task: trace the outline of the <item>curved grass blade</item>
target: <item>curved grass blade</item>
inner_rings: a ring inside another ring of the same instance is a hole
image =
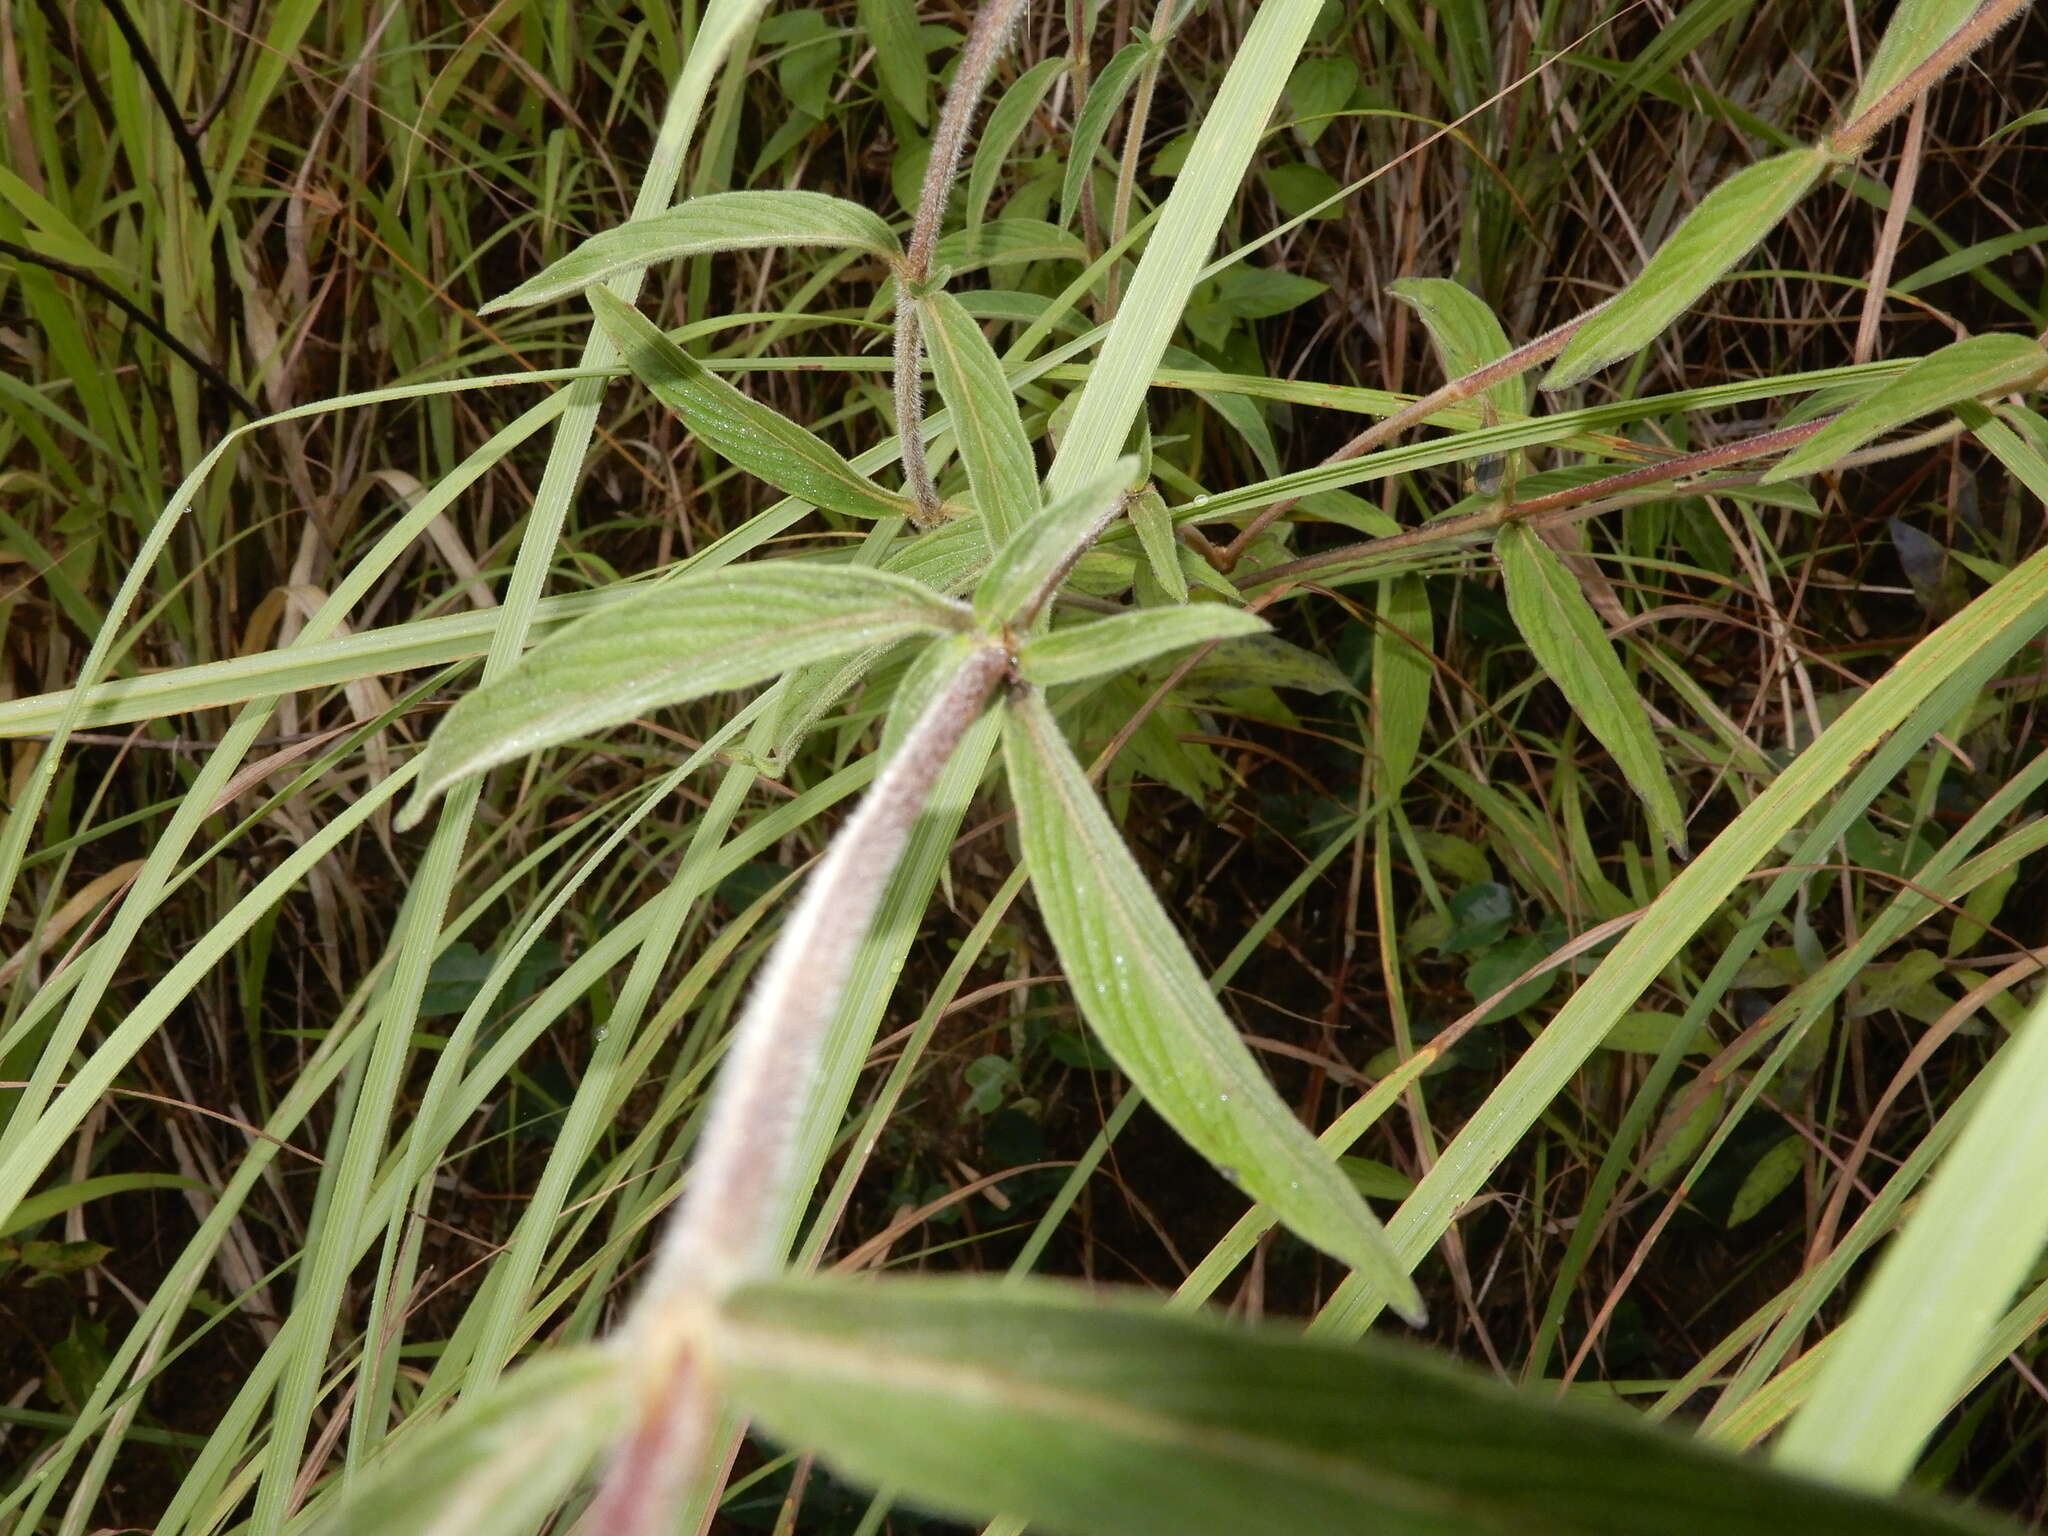
[[[1567,387],[1646,346],[1721,277],[1755,248],[1826,170],[1831,160],[1824,149],[1812,148],[1780,154],[1735,174],[1707,195],[1654,254],[1638,276],[1611,303],[1585,321],[1542,383],[1547,391]]]
[[[416,823],[433,797],[460,779],[533,751],[632,720],[647,710],[757,683],[810,662],[860,651],[918,633],[944,633],[965,627],[967,610],[913,581],[873,568],[780,560],[681,577],[634,600],[591,614],[535,648],[512,671],[467,695],[452,708],[427,745],[418,786],[399,821],[401,828]]]
[[[1375,1339],[1353,1347],[1318,1343],[1273,1325],[1249,1328],[1048,1283],[943,1279],[786,1279],[737,1291],[710,1324],[710,1348],[731,1394],[779,1439],[815,1451],[862,1482],[885,1484],[954,1516],[1022,1515],[1037,1529],[1091,1536],[1368,1536],[1538,1532],[1553,1536],[1935,1536],[2008,1529],[1928,1501],[1889,1501],[1784,1474],[1615,1412],[1523,1395],[1405,1345]]]
[[[972,316],[949,294],[936,290],[920,302],[926,348],[940,394],[947,405],[956,442],[992,550],[1000,548],[1014,530],[1032,520],[1039,508],[1037,465],[1012,390],[999,358]]]
[[[2048,1116],[2041,1109],[2041,1084],[2048,1079],[2048,1002],[2039,1002],[1990,1065],[1990,1086],[1827,1351],[1811,1394],[1778,1443],[1779,1465],[1880,1491],[1901,1485],[1966,1384],[1980,1352],[2048,1243]]]
[[[1282,1101],[1218,1004],[1035,689],[1023,689],[1008,704],[1003,735],[1008,780],[1018,808],[1020,839],[1039,907],[1081,1011],[1098,1038],[1155,1109],[1184,1139],[1297,1234],[1368,1276],[1410,1321],[1421,1322],[1422,1300],[1361,1196]]]
[[[625,362],[658,399],[677,412],[698,436],[729,460],[779,490],[825,509],[866,520],[910,515],[914,506],[907,497],[888,492],[810,431],[715,376],[630,305],[599,286],[586,294],[600,324],[613,340]]]
[[[1574,578],[1552,550],[1529,528],[1516,523],[1503,529],[1497,541],[1510,615],[1537,659],[1593,735],[1604,745],[1643,801],[1654,832],[1683,857],[1686,849],[1684,814],[1666,772],[1641,699],[1633,690],[1604,630]]]
[[[900,254],[901,246],[886,222],[863,205],[823,193],[806,191],[737,191],[700,196],[656,216],[631,220],[597,234],[508,293],[483,306],[481,314],[545,303],[574,293],[623,272],[636,271],[676,258],[730,250],[817,246],[858,250],[889,260]]]
[[[1135,667],[1156,657],[1205,642],[1265,632],[1269,626],[1257,614],[1206,601],[1200,604],[1135,611],[1065,628],[1028,640],[1018,652],[1017,667],[1022,678],[1040,687],[1057,686]]]
[[[2048,351],[2031,338],[2009,334],[1986,334],[1961,340],[1922,358],[1893,379],[1887,380],[1772,467],[1762,478],[1766,484],[1814,473],[1882,434],[1915,419],[1947,409],[1960,401],[2008,393],[2048,373]]]

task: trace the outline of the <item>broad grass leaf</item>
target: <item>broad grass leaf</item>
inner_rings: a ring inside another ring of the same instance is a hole
[[[1127,514],[1136,532],[1148,566],[1154,578],[1172,603],[1186,603],[1189,589],[1186,573],[1181,566],[1171,515],[1157,489],[1149,485],[1129,500]]]
[[[1000,549],[1015,529],[1030,522],[1039,509],[1037,465],[1010,385],[998,357],[977,323],[953,296],[939,290],[920,302],[926,345],[938,389],[947,406],[955,439],[991,549]]]
[[[572,624],[531,651],[511,671],[465,696],[450,710],[429,742],[418,782],[399,825],[415,824],[432,798],[457,780],[534,751],[632,720],[651,709],[758,683],[810,662],[865,650],[918,633],[942,634],[965,627],[967,610],[909,579],[868,567],[776,560],[681,577]]]
[[[1448,279],[1405,278],[1386,285],[1389,292],[1416,310],[1430,336],[1446,380],[1456,380],[1506,355],[1512,349],[1500,322],[1484,301],[1461,285]],[[1518,375],[1491,387],[1486,394],[1502,414],[1525,415],[1528,408],[1528,385],[1526,375]]]
[[[481,313],[542,304],[580,291],[622,272],[642,269],[679,257],[743,249],[818,246],[860,250],[888,260],[900,254],[900,245],[887,223],[865,206],[823,193],[806,191],[733,191],[695,198],[658,216],[631,220],[595,235],[532,278],[482,307]]]
[[[1124,458],[1071,495],[1056,500],[1014,532],[998,552],[976,586],[973,599],[975,610],[986,622],[1007,623],[1049,583],[1072,557],[1078,545],[1113,517],[1137,468],[1136,458]]]
[[[1022,690],[1009,702],[1003,732],[1007,778],[1018,809],[1020,840],[1037,902],[1079,1007],[1094,1033],[1159,1114],[1193,1147],[1292,1230],[1369,1278],[1403,1315],[1420,1322],[1422,1300],[1362,1198],[1278,1095],[1223,1012],[1064,739],[1040,692]]]
[[[1643,703],[1632,688],[1608,637],[1579,586],[1554,552],[1530,529],[1516,523],[1502,530],[1497,542],[1510,614],[1534,656],[1596,739],[1605,747],[1643,801],[1654,832],[1681,855],[1686,847],[1684,816],[1668,776]]]
[[[1063,229],[1070,226],[1095,164],[1095,158],[1113,118],[1154,46],[1147,41],[1133,41],[1118,51],[1092,81],[1064,152],[1066,157],[1057,224]]]
[[[625,362],[657,398],[679,414],[694,432],[731,462],[785,493],[847,516],[869,519],[909,515],[913,506],[907,498],[883,489],[817,436],[775,410],[756,401],[713,374],[631,306],[601,287],[589,290],[588,297],[600,323],[613,338]]]
[[[1201,643],[1264,632],[1268,627],[1262,618],[1245,610],[1207,603],[1140,610],[1067,627],[1027,640],[1018,653],[1018,670],[1025,679],[1043,688],[1130,669],[1154,658]]]
[[[1922,358],[1841,414],[1776,464],[1763,477],[1766,484],[1810,474],[1851,453],[1882,434],[1915,419],[1947,409],[1960,401],[2007,393],[2048,373],[2048,351],[2030,337],[2008,334],[1988,334],[1963,339]]]
[[[858,0],[856,15],[874,50],[874,67],[884,93],[921,128],[929,121],[929,77],[927,54],[914,0]]]
[[[1064,56],[1047,57],[1024,72],[1005,92],[992,109],[975,144],[969,171],[965,223],[971,227],[981,223],[1009,153],[1058,75],[1069,66]]]
[[[2041,1084],[2048,1079],[2048,999],[2039,1000],[1988,1066],[1989,1085],[1832,1342],[1808,1397],[1779,1440],[1775,1458],[1784,1466],[1874,1489],[1897,1487],[1912,1472],[1926,1442],[1963,1392],[1980,1352],[2048,1243],[2048,1115],[2041,1112]]]
[[[622,1358],[612,1351],[587,1347],[554,1350],[511,1373],[494,1386],[465,1398],[437,1422],[411,1432],[313,1521],[312,1536],[453,1536],[534,1530],[564,1500],[623,1428],[633,1396]]]
[[[1640,274],[1611,303],[1585,320],[1542,383],[1549,391],[1567,387],[1648,345],[1713,284],[1753,250],[1828,168],[1827,151],[1815,148],[1785,153],[1744,169],[1710,192],[1652,256]]]
[[[1542,1531],[1550,1536],[1951,1536],[2002,1528],[1929,1501],[1889,1501],[1789,1476],[1627,1414],[1516,1391],[1408,1345],[1373,1339],[1351,1347],[1313,1341],[1277,1325],[1242,1326],[1205,1314],[1170,1313],[1157,1303],[1040,1282],[945,1279],[833,1279],[783,1279],[738,1290],[712,1321],[710,1350],[732,1398],[779,1440],[811,1451],[863,1484],[888,1486],[953,1517],[1020,1516],[1035,1530],[1084,1536],[1456,1536]]]

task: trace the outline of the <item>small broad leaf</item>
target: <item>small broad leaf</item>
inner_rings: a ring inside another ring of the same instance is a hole
[[[1022,74],[994,105],[975,144],[968,176],[966,223],[969,227],[980,224],[1009,153],[1058,75],[1069,66],[1065,59],[1057,56],[1042,60]]]
[[[1852,406],[1774,466],[1763,477],[1766,484],[1814,472],[1851,453],[1882,434],[1915,419],[1948,409],[1959,401],[2006,393],[2048,373],[2048,351],[2031,338],[2006,333],[1970,337],[1923,357]]]
[[[1009,1513],[1054,1536],[1486,1536],[1525,1531],[1565,1536],[1952,1536],[2008,1529],[1926,1499],[1889,1500],[1787,1475],[1621,1411],[1512,1389],[1415,1347],[1374,1338],[1349,1346],[1309,1339],[1275,1324],[1248,1327],[1039,1281],[815,1278],[750,1285],[729,1298],[711,1322],[709,1350],[734,1401],[773,1435],[871,1486],[889,1486],[948,1515],[978,1520]]]
[[[1406,278],[1387,284],[1388,291],[1415,309],[1428,331],[1446,380],[1456,380],[1504,356],[1512,349],[1498,319],[1483,300],[1459,284],[1446,279]],[[1528,412],[1527,376],[1519,375],[1491,387],[1486,394],[1502,414],[1519,415]]]
[[[1148,41],[1133,41],[1120,50],[1091,82],[1066,149],[1066,161],[1057,223],[1062,230],[1071,225],[1078,203],[1095,164],[1095,159],[1111,121],[1153,47]]]
[[[369,1531],[384,1536],[464,1536],[468,1533],[535,1530],[565,1500],[623,1427],[633,1396],[623,1358],[614,1351],[587,1347],[555,1350],[512,1372],[495,1386],[466,1396],[441,1419],[389,1442],[383,1458],[322,1511],[312,1525],[313,1536],[348,1536]]]
[[[1360,80],[1359,66],[1348,55],[1337,55],[1305,59],[1295,67],[1287,86],[1288,101],[1296,119],[1296,133],[1302,142],[1312,145],[1330,128],[1333,115],[1348,107]]]
[[[1746,1174],[1732,1202],[1724,1224],[1731,1229],[1748,1221],[1760,1213],[1798,1177],[1804,1162],[1805,1141],[1795,1134],[1784,1137],[1768,1148]]]
[[[1363,1199],[1281,1099],[1218,1004],[1035,688],[1011,697],[1003,734],[1008,782],[1017,803],[1020,839],[1037,902],[1084,1019],[1158,1114],[1199,1152],[1297,1234],[1357,1269],[1407,1318],[1420,1322],[1422,1300]]]
[[[1643,702],[1633,690],[1606,633],[1578,585],[1554,552],[1529,528],[1517,523],[1504,528],[1496,542],[1511,616],[1537,660],[1593,735],[1607,750],[1644,803],[1653,831],[1682,856],[1686,846],[1684,816],[1665,769]]]
[[[711,373],[644,316],[603,287],[587,291],[598,320],[612,336],[628,366],[661,402],[675,410],[698,436],[734,464],[789,495],[844,515],[873,519],[911,514],[910,499],[885,490],[813,433]]]
[[[1037,466],[1012,391],[998,356],[971,315],[949,294],[939,290],[919,302],[926,344],[938,389],[947,406],[955,438],[991,548],[999,550],[1015,529],[1031,521],[1039,509]]]
[[[1268,627],[1263,619],[1244,610],[1206,602],[1194,605],[1141,610],[1068,627],[1027,640],[1018,653],[1018,671],[1028,681],[1045,688],[1129,669],[1151,659],[1204,642],[1263,632]]]
[[[883,91],[921,128],[929,118],[927,54],[914,0],[858,0],[857,16],[874,50],[874,67]]]
[[[1052,504],[1014,532],[993,559],[974,590],[974,611],[987,622],[1007,623],[1059,573],[1059,569],[1090,536],[1114,516],[1137,469],[1136,458],[1124,458],[1074,494]]]
[[[594,236],[532,278],[482,307],[480,314],[545,303],[579,291],[626,270],[649,267],[675,258],[723,251],[791,246],[826,246],[860,250],[889,260],[900,253],[900,245],[887,223],[865,206],[822,193],[805,191],[733,191],[695,198],[662,214],[628,221]]]
[[[417,784],[399,825],[414,825],[434,796],[460,779],[545,747],[632,720],[647,710],[757,683],[809,662],[860,651],[917,633],[944,633],[964,627],[967,610],[907,578],[867,567],[776,560],[681,577],[579,620],[540,644],[507,673],[464,697],[450,710],[429,742]]]
[[[1542,384],[1548,391],[1567,387],[1649,344],[1714,283],[1756,247],[1825,171],[1830,161],[1825,149],[1813,148],[1781,154],[1739,172],[1708,194],[1647,262],[1642,272],[1613,301],[1583,322]]]

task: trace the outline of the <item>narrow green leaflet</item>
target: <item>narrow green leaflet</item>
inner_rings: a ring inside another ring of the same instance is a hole
[[[1825,149],[1811,148],[1778,155],[1735,174],[1707,195],[1650,259],[1640,274],[1612,302],[1586,320],[1544,380],[1544,389],[1565,388],[1649,344],[1714,283],[1754,249],[1825,171],[1830,161]]]
[[[630,721],[650,709],[755,684],[804,664],[868,649],[918,633],[945,633],[966,627],[968,610],[910,579],[868,567],[776,560],[684,576],[572,624],[531,651],[511,671],[465,696],[450,710],[429,742],[418,784],[399,824],[416,824],[433,797],[457,780],[554,744]]]
[[[1005,716],[1004,741],[1007,778],[1018,809],[1020,841],[1038,905],[1082,1014],[1101,1042],[1154,1108],[1188,1143],[1297,1234],[1368,1276],[1406,1318],[1421,1322],[1422,1300],[1361,1196],[1276,1093],[1219,1005],[1062,736],[1041,694],[1032,688],[1012,697]]]
[[[1447,279],[1405,278],[1386,285],[1389,292],[1415,309],[1429,333],[1446,380],[1456,380],[1506,355],[1511,348],[1500,322],[1484,301],[1461,285]],[[1528,388],[1526,375],[1518,375],[1491,387],[1486,393],[1501,413],[1514,415],[1527,414]]]
[[[1018,652],[1018,670],[1025,680],[1045,688],[1131,668],[1156,657],[1202,643],[1266,631],[1266,621],[1247,611],[1207,602],[1201,604],[1134,611],[1094,622],[1072,625],[1027,641]]]
[[[706,369],[644,316],[601,286],[586,292],[592,308],[627,364],[656,397],[678,413],[698,436],[729,460],[784,493],[848,516],[870,519],[910,515],[910,499],[883,489],[817,436],[770,407],[757,402]]]
[[[1763,477],[1766,484],[1810,474],[1843,457],[1882,434],[1915,419],[1947,409],[1960,401],[2008,393],[2048,374],[2048,351],[2030,337],[2008,334],[1986,334],[1959,341],[1921,359],[1874,390],[1785,457]]]
[[[1653,830],[1674,850],[1684,853],[1686,842],[1683,812],[1669,780],[1642,701],[1634,691],[1605,632],[1570,572],[1533,531],[1517,523],[1504,528],[1496,541],[1511,616],[1537,660],[1593,735],[1609,752],[1644,803]]]
[[[981,223],[1008,154],[1057,77],[1069,64],[1062,56],[1047,57],[1027,70],[1010,86],[992,110],[976,142],[969,170],[965,223],[970,227]]]
[[[1492,1536],[1531,1531],[1557,1536],[1936,1536],[2010,1529],[1927,1500],[1890,1501],[1792,1477],[1615,1410],[1523,1394],[1409,1346],[1375,1339],[1351,1347],[1315,1342],[1275,1325],[1248,1327],[1052,1283],[946,1279],[804,1278],[750,1286],[729,1298],[710,1326],[710,1351],[732,1397],[776,1438],[815,1453],[862,1483],[890,1486],[953,1517],[1023,1516],[1033,1530],[1089,1536]]]
[[[1851,121],[1874,106],[1886,93],[1903,80],[1978,9],[1983,0],[1902,0],[1890,19],[1885,32],[1866,69],[1862,83],[1845,118]]]
[[[1096,156],[1109,127],[1152,47],[1148,41],[1133,41],[1118,51],[1089,85],[1088,94],[1075,121],[1073,133],[1065,152],[1066,162],[1061,193],[1058,223],[1062,229],[1070,226],[1094,166]]]
[[[919,302],[926,346],[940,394],[945,401],[958,448],[992,550],[1000,549],[1015,529],[1031,521],[1039,509],[1037,465],[1003,366],[978,324],[953,296],[938,290]]]
[[[1186,603],[1188,594],[1188,581],[1180,561],[1171,515],[1157,489],[1148,484],[1128,503],[1127,512],[1153,575],[1169,598],[1176,603]]]
[[[555,1349],[458,1405],[437,1422],[406,1435],[382,1461],[326,1508],[312,1523],[312,1536],[351,1536],[372,1531],[381,1536],[457,1536],[535,1530],[564,1501],[624,1425],[633,1394],[620,1357],[607,1349]]]
[[[974,610],[986,621],[1007,623],[1039,594],[1090,535],[1114,515],[1137,468],[1137,459],[1126,457],[1071,495],[1058,499],[1028,523],[1017,529],[995,556],[974,590]]]
[[[1380,583],[1371,665],[1372,749],[1380,765],[1379,792],[1382,797],[1397,797],[1412,771],[1426,722],[1433,677],[1433,616],[1426,582],[1411,574]]]
[[[1967,1386],[1978,1355],[2048,1244],[2048,1114],[2042,1113],[2041,1086],[2048,1078],[2048,1001],[2038,1002],[1990,1064],[1990,1088],[1942,1162],[1830,1347],[1807,1401],[1778,1441],[1778,1464],[1874,1489],[1896,1488],[1910,1474],[1926,1442]]]
[[[874,67],[883,91],[921,128],[929,119],[927,57],[914,0],[857,0],[857,16],[874,49]]]
[[[889,260],[900,254],[900,245],[887,223],[865,206],[827,194],[807,191],[733,191],[696,198],[657,216],[631,220],[599,233],[532,278],[484,306],[480,314],[550,302],[627,271],[637,271],[675,258],[722,251],[793,246],[826,246],[860,250]]]

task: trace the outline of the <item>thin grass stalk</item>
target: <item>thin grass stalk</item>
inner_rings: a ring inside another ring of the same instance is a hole
[[[928,529],[943,519],[942,504],[930,471],[923,440],[922,336],[918,302],[932,278],[932,262],[949,197],[957,176],[967,133],[990,76],[1023,9],[1023,0],[993,0],[977,14],[962,51],[934,133],[910,238],[897,268],[893,393],[906,491],[915,502],[914,522]]]

